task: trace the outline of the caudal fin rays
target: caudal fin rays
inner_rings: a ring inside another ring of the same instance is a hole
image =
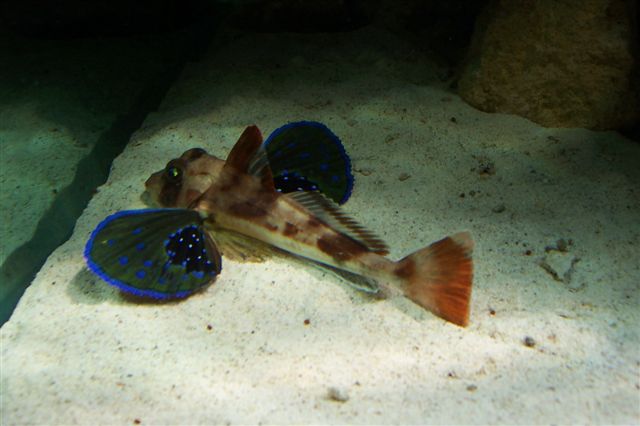
[[[435,242],[429,246],[406,257],[397,263],[395,274],[405,282],[404,288],[405,295],[413,301],[429,310],[440,317],[457,325],[466,326],[469,320],[470,302],[473,277],[473,263],[472,258],[473,242],[469,232],[462,232]]]

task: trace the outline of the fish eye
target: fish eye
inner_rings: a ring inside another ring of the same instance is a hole
[[[174,182],[175,183],[181,180],[182,176],[182,170],[174,165],[169,165],[165,170],[165,175],[170,182]]]

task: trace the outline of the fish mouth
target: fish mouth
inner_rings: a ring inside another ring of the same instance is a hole
[[[154,198],[151,193],[147,190],[142,193],[140,197],[141,201],[146,205],[150,207],[156,208],[161,207],[157,201]]]
[[[163,183],[162,179],[163,171],[159,171],[152,174],[145,182],[145,191],[140,198],[148,205],[152,206],[161,207],[158,199],[161,192]]]

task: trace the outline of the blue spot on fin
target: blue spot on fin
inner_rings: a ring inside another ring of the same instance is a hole
[[[318,190],[330,199],[339,204],[343,204],[349,199],[353,187],[354,179],[351,169],[351,162],[340,140],[328,127],[321,123],[310,121],[300,121],[287,124],[273,131],[263,144],[273,177],[275,186],[278,191],[285,193],[300,191],[311,191]]]
[[[203,228],[202,220],[198,212],[185,209],[144,209],[121,211],[107,217],[95,228],[86,244],[84,254],[88,267],[108,283],[134,295],[159,299],[183,298],[207,286],[221,272],[221,259],[220,254],[212,239]]]

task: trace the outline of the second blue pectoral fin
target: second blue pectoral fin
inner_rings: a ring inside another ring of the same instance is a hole
[[[86,245],[84,255],[89,268],[107,282],[126,292],[134,295],[159,299],[183,298],[201,289],[210,283],[221,272],[221,256],[215,244],[203,227],[203,221],[198,212],[185,209],[144,209],[117,212],[103,220],[92,233]]]
[[[354,177],[351,171],[351,162],[339,138],[327,127],[322,123],[310,121],[301,121],[287,124],[275,130],[264,143],[264,147],[276,189],[283,193],[318,190],[330,199],[339,204],[343,204],[349,199],[353,186]]]

